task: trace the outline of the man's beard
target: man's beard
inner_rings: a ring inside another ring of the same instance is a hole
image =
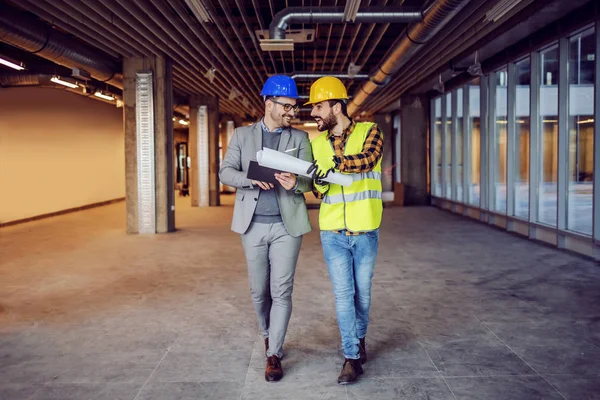
[[[272,111],[271,116],[272,120],[278,122],[276,123],[280,126],[277,127],[286,127],[291,126],[291,121],[294,117],[286,113],[280,115],[275,113],[275,111]],[[289,122],[287,122],[287,118],[285,117],[290,117]]]
[[[322,132],[323,131],[332,130],[337,124],[337,120],[334,115],[333,112],[329,112],[331,113],[324,119],[322,119],[322,123],[320,127],[318,127],[318,130]]]

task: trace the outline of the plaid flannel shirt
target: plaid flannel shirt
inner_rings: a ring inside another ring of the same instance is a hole
[[[334,159],[340,172],[351,173],[355,173],[368,172],[373,170],[382,156],[383,150],[383,136],[377,124],[373,125],[366,139],[361,153],[350,155],[344,155],[345,144],[348,138],[356,126],[356,122],[352,121],[340,136],[335,136],[329,131],[326,138],[331,142],[335,154]],[[316,198],[322,199],[325,196],[313,188],[313,192]],[[345,231],[346,235],[357,235],[358,233],[349,231]]]

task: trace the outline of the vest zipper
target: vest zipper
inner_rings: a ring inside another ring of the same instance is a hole
[[[342,196],[344,207],[344,226],[346,231],[348,231],[347,221],[346,216],[346,203],[345,199],[344,186],[340,185],[342,192]],[[346,146],[348,138],[346,138],[346,142],[344,142],[344,150],[341,154],[345,155],[347,147]],[[335,149],[330,140],[330,146],[331,146],[335,157]]]

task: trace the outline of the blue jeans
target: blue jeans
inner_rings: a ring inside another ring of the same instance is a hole
[[[352,359],[359,359],[359,339],[365,337],[367,331],[371,298],[371,285],[379,242],[379,229],[356,236],[347,236],[344,232],[320,231],[323,250],[334,292],[337,318],[342,340],[342,345],[345,358]]]

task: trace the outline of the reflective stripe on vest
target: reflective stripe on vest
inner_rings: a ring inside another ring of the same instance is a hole
[[[329,204],[335,204],[345,202],[351,202],[369,199],[382,199],[382,192],[375,190],[370,190],[361,192],[349,194],[342,194],[330,196],[325,196],[322,203]]]
[[[359,173],[351,174],[352,178],[353,176],[353,181],[357,181],[365,179],[372,179],[381,180],[381,172],[371,171],[369,172],[363,173]]]

